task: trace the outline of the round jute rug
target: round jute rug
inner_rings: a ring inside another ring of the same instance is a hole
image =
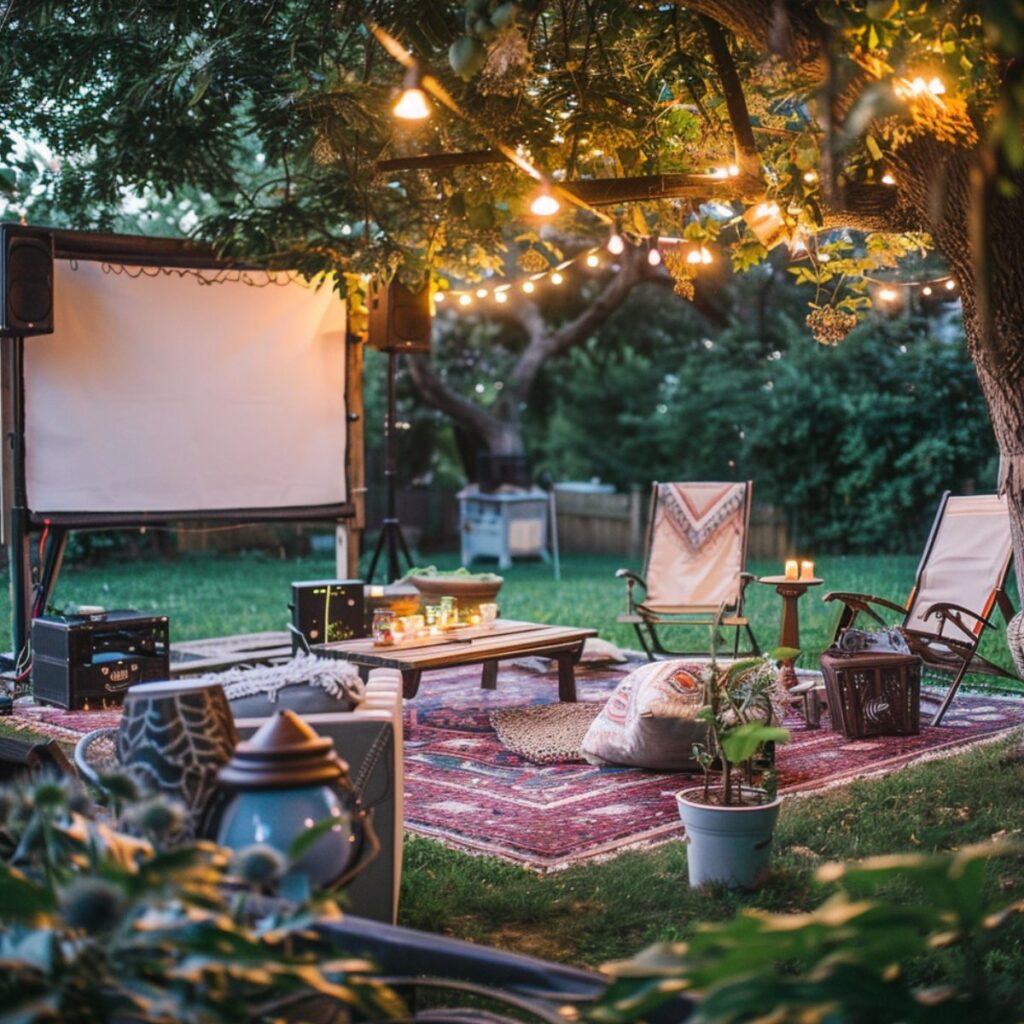
[[[497,709],[490,713],[489,719],[500,741],[505,748],[533,763],[542,764],[582,761],[581,746],[587,730],[604,706],[602,702],[581,702]]]

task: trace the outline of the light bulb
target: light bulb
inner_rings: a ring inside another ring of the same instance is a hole
[[[932,295],[933,291],[930,285],[925,285],[922,290],[922,294],[926,296]]]
[[[702,246],[700,250],[700,260],[702,264],[710,264],[713,258],[711,252],[707,248]]]
[[[488,292],[486,288],[480,288],[476,289],[476,296],[481,299],[486,298]]]
[[[467,306],[471,304],[472,298],[467,294],[463,294],[459,296],[458,302],[462,306]]]
[[[560,208],[560,204],[557,198],[556,198],[545,185],[534,197],[531,202],[530,209],[531,213],[536,216],[545,217],[552,216],[558,212]]]
[[[556,271],[550,275],[550,280],[552,284],[559,285],[563,283],[564,277],[560,272]]]
[[[813,183],[817,180],[817,176],[816,172],[812,171],[806,171],[803,176],[803,180],[807,183]]]
[[[690,264],[699,264],[701,261],[701,255],[698,249],[692,249],[687,253],[686,262]]]
[[[445,301],[445,293],[441,291],[437,291],[434,295],[434,301],[437,303]]]
[[[533,282],[528,280],[523,283],[522,288],[523,291],[528,294],[533,293],[535,289],[535,286]]]
[[[650,249],[647,256],[647,260],[650,266],[655,267],[661,264],[662,260],[661,254],[655,243]]]
[[[928,83],[928,90],[933,95],[943,95],[946,91],[945,86],[941,79],[937,77],[933,77]]]
[[[497,303],[502,304],[506,302],[508,298],[507,292],[503,291],[495,292],[494,298]]]
[[[392,109],[394,116],[400,119],[414,121],[424,120],[430,117],[432,109],[425,93],[422,88],[422,76],[418,64],[412,63],[406,70],[403,80],[403,92]]]
[[[607,243],[607,248],[610,253],[614,255],[620,255],[624,252],[625,246],[625,242],[622,236],[618,231],[614,231],[610,236]]]
[[[403,120],[416,121],[429,119],[431,112],[431,107],[426,95],[421,88],[406,88],[394,106],[392,111],[395,117]]]
[[[881,182],[886,185],[891,186],[896,184],[896,179],[891,173],[887,172],[881,177]]]
[[[928,90],[928,84],[924,78],[920,76],[916,76],[910,83],[912,93],[918,95]]]
[[[585,261],[587,266],[594,268],[599,266],[600,260],[596,253],[592,253],[587,256]]]
[[[739,169],[737,165],[733,164],[728,166],[728,176],[739,176]]]
[[[956,285],[955,281],[952,279],[950,279],[945,282],[945,288],[950,291],[955,289]]]
[[[878,293],[879,299],[885,302],[889,302],[893,301],[898,297],[896,291],[890,288],[881,288]]]

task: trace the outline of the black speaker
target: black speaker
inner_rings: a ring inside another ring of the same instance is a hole
[[[363,637],[366,633],[364,606],[364,585],[362,580],[322,580],[293,582],[291,607],[294,626],[311,645],[327,643]],[[297,638],[293,638],[293,651],[299,647]]]
[[[53,312],[53,269],[54,251],[53,236],[47,232],[12,224],[5,224],[0,227],[0,291],[2,295],[0,333],[5,336],[50,334],[54,331]]]
[[[369,322],[368,343],[372,348],[383,351],[429,353],[431,336],[430,289],[426,286],[418,292],[413,292],[404,287],[396,277],[388,283],[377,281],[371,283],[369,302]]]

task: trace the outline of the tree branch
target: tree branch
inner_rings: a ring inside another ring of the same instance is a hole
[[[467,431],[477,434],[489,442],[504,431],[501,422],[477,404],[463,397],[451,388],[436,371],[428,355],[409,355],[406,361],[413,384],[421,398],[429,404],[448,415]]]
[[[760,160],[747,106],[741,83],[723,30],[716,21],[705,15],[698,15],[708,39],[711,52],[720,80],[730,122],[733,130],[736,161],[742,173],[755,177],[760,177]]]

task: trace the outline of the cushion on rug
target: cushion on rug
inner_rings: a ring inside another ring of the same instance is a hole
[[[548,764],[583,761],[581,749],[583,737],[603,707],[601,703],[559,703],[553,704],[498,709],[490,713],[489,720],[499,740],[506,749],[535,764]]]
[[[221,683],[230,703],[235,719],[267,717],[277,710],[288,709],[300,715],[350,711],[363,701],[365,691],[356,667],[348,662],[299,653],[289,661],[279,665],[231,669],[202,678]]]
[[[693,744],[705,742],[707,725],[693,720],[703,705],[703,689],[700,679],[701,665],[681,660],[666,660],[647,664],[630,673],[616,688],[582,740],[582,755],[588,762],[598,765],[623,765],[670,771],[692,770],[698,767],[692,753]]]

